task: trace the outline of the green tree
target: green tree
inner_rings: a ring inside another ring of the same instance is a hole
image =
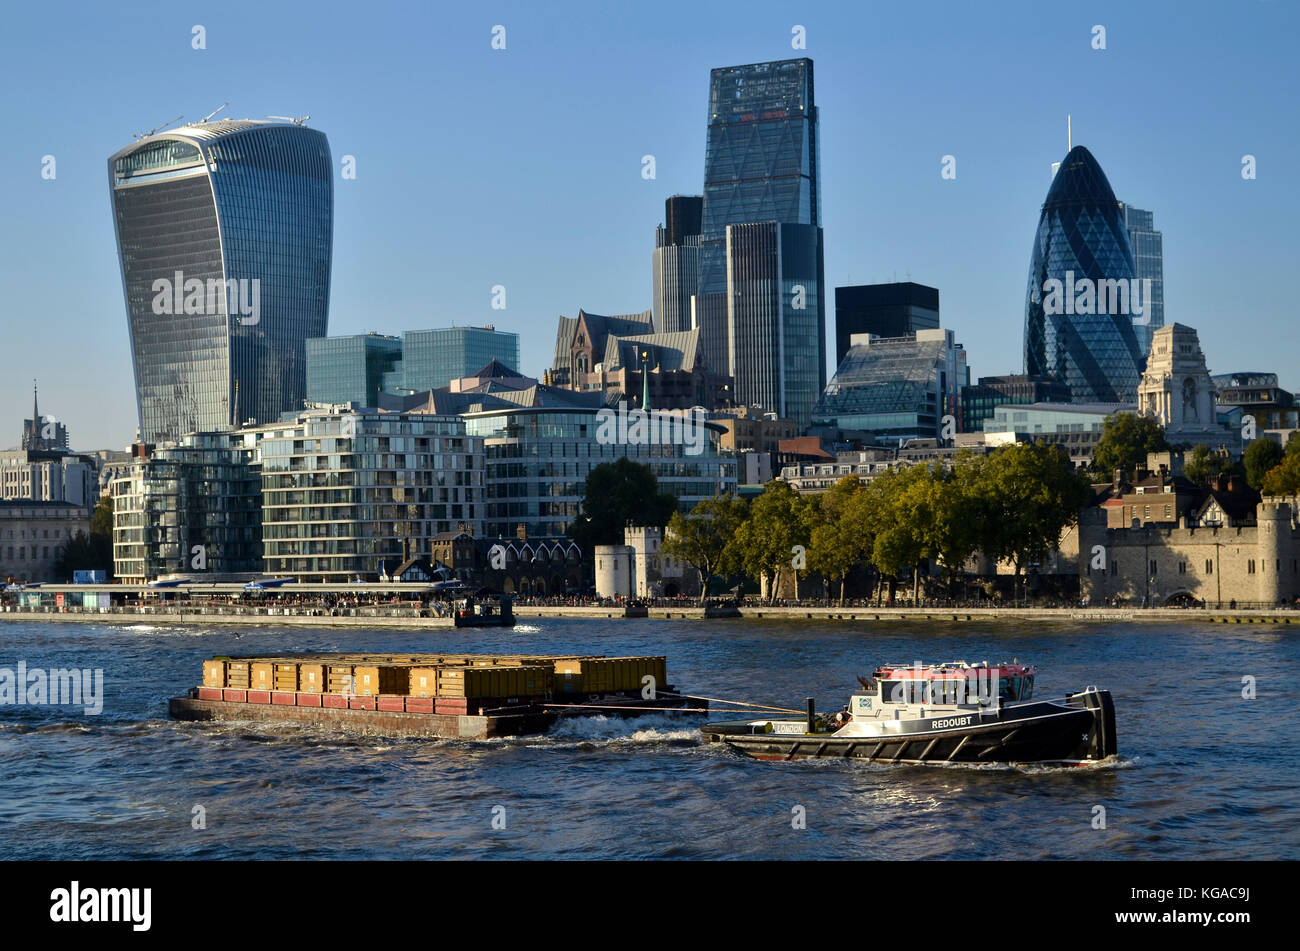
[[[1286,452],[1278,442],[1268,438],[1260,438],[1250,442],[1243,455],[1243,463],[1249,485],[1257,490],[1261,490],[1268,472],[1283,462]]]
[[[113,578],[113,567],[111,538],[106,538],[102,535],[79,532],[58,548],[53,568],[56,577],[61,581],[70,582],[75,571],[88,570],[103,570],[108,578]]]
[[[839,603],[843,603],[845,581],[849,573],[869,560],[874,541],[875,528],[870,517],[870,499],[858,477],[851,475],[838,480],[826,493],[808,498],[804,513],[808,526],[809,545],[807,555],[807,569],[823,576],[831,583],[839,582]]]
[[[1184,463],[1184,475],[1192,482],[1203,485],[1218,477],[1231,474],[1234,466],[1225,454],[1213,451],[1204,445],[1197,445]],[[1282,450],[1278,447],[1279,457]]]
[[[112,534],[114,509],[112,497],[104,494],[99,500],[93,512],[90,525],[90,534],[105,537],[111,539]]]
[[[1091,488],[1085,475],[1077,471],[1066,453],[1059,446],[1014,444],[998,450],[986,459],[981,481],[982,511],[979,521],[980,547],[989,557],[1012,561],[1017,589],[1022,571],[1031,563],[1043,560],[1058,548],[1063,531],[1077,520],[1079,512],[1091,497]]]
[[[806,551],[809,542],[807,520],[801,516],[804,504],[789,483],[776,479],[766,485],[763,493],[750,503],[748,516],[738,528],[734,539],[736,560],[745,572],[761,582],[770,581],[769,604],[774,600],[782,578],[787,571],[795,571],[799,556],[798,545]]]
[[[1147,453],[1169,451],[1169,446],[1163,430],[1153,417],[1125,412],[1107,417],[1103,425],[1102,434],[1093,454],[1093,471],[1108,476],[1117,468],[1130,477],[1138,467],[1145,465]]]
[[[581,515],[570,525],[569,535],[589,554],[598,545],[623,544],[625,527],[629,525],[664,527],[678,507],[674,495],[660,492],[657,480],[650,468],[624,457],[612,463],[603,463],[593,468],[587,477]]]
[[[679,511],[672,514],[661,548],[661,553],[694,568],[698,572],[700,587],[700,604],[704,603],[712,578],[736,569],[733,542],[737,530],[747,516],[748,506],[743,500],[729,495],[702,500],[687,517]]]

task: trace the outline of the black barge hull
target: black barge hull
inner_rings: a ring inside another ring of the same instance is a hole
[[[809,758],[859,759],[873,762],[909,764],[945,764],[1078,763],[1102,760],[1117,753],[1113,699],[1107,690],[1077,694],[1064,703],[1027,703],[996,719],[965,727],[925,730],[875,737],[836,737],[828,733],[796,733],[791,735],[753,732],[750,722],[710,723],[701,728],[705,742],[723,743],[756,759],[776,761]]]

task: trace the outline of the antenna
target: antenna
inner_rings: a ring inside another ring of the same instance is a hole
[[[210,113],[201,120],[199,124],[206,123],[211,120],[213,116],[220,112],[229,105],[229,101],[227,101]]]
[[[1071,116],[1067,114],[1067,151],[1072,150],[1072,139]]]
[[[265,118],[280,120],[292,123],[301,127],[305,122],[311,118],[310,115],[299,117],[292,117],[273,115],[269,115]]]
[[[183,115],[155,126],[153,129],[143,133],[134,133],[132,137],[138,140],[146,138],[156,133],[162,129],[175,123],[183,119]]]

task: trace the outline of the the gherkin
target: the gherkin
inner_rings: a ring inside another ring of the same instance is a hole
[[[1028,282],[1025,327],[1025,373],[1056,378],[1071,387],[1073,402],[1134,402],[1143,362],[1141,339],[1134,326],[1144,319],[1141,285],[1133,282],[1137,270],[1119,204],[1103,171],[1086,147],[1072,147],[1059,168],[1043,204],[1032,253]],[[1058,286],[1063,290],[1054,297],[1051,291]]]

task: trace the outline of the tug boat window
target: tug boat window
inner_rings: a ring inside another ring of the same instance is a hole
[[[932,680],[929,685],[929,692],[930,696],[927,702],[935,704],[956,704],[963,701],[963,691],[964,682],[954,679]]]
[[[912,703],[917,704],[925,702],[925,683],[920,681],[882,680],[880,684],[882,702],[899,703]]]

